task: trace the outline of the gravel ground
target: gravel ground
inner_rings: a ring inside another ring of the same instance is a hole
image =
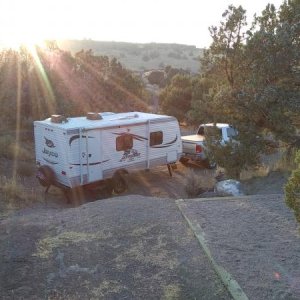
[[[214,272],[203,251],[172,199],[187,198],[184,186],[189,168],[178,163],[178,167],[170,178],[166,167],[158,167],[147,172],[143,171],[135,172],[129,175],[129,188],[125,196],[88,203],[77,203],[67,204],[60,191],[51,188],[45,199],[16,211],[13,209],[8,213],[0,207],[0,299],[121,299],[231,299],[219,279]],[[242,183],[247,194],[269,194],[237,198],[220,198],[213,200],[184,200],[186,215],[195,224],[200,224],[205,234],[207,242],[216,261],[227,270],[240,285],[250,299],[300,299],[300,241],[299,232],[292,213],[286,206],[282,195],[272,195],[272,193],[282,193],[288,175],[274,171],[264,178],[253,178]],[[213,170],[190,166],[196,174],[207,181],[215,176]],[[35,179],[30,177],[24,181],[24,185],[35,188],[37,184]],[[101,195],[96,195],[92,200],[100,199]]]
[[[184,212],[194,225],[199,224],[204,232],[206,241],[215,260],[228,271],[239,284],[250,299],[300,299],[300,233],[299,228],[291,212],[286,206],[282,195],[265,195],[236,198],[217,198],[205,200],[185,200]]]
[[[56,209],[46,208],[36,208],[21,210],[0,222],[0,299],[6,299],[194,299],[230,299],[229,294],[213,270],[211,265],[173,200],[136,196],[126,196],[84,204],[75,208]]]

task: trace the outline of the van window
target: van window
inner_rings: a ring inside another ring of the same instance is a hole
[[[150,135],[150,146],[152,146],[159,145],[163,143],[163,132],[161,131],[157,131],[155,132],[151,132]]]
[[[222,138],[222,129],[215,126],[206,126],[204,130],[205,132],[204,136],[209,137],[216,141],[221,140]]]
[[[228,138],[231,138],[236,136],[237,135],[237,131],[232,127],[228,127],[230,128],[227,128],[227,134]]]
[[[119,151],[124,151],[129,150],[133,148],[133,138],[132,136],[128,134],[124,134],[116,138],[116,150]]]
[[[200,126],[198,131],[197,134],[203,136],[204,136],[204,127],[202,126]]]

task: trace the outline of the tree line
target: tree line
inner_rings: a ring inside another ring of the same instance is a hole
[[[247,24],[246,11],[240,6],[236,7],[232,5],[224,12],[219,26],[211,26],[209,30],[213,41],[202,57],[201,62],[202,72],[200,76],[176,75],[168,86],[164,88],[160,95],[161,110],[176,116],[180,120],[197,124],[209,122],[223,122],[232,124],[238,131],[237,141],[230,142],[225,147],[218,142],[208,140],[207,145],[211,158],[224,167],[229,175],[238,178],[241,170],[259,164],[260,158],[263,153],[269,153],[280,146],[290,149],[300,149],[300,0],[285,0],[277,11],[273,4],[268,4],[259,16],[255,15],[251,24]],[[299,161],[300,151],[298,151],[296,162],[298,167],[291,176],[285,188],[287,204],[293,209],[300,223],[300,166]]]
[[[276,147],[279,140],[292,147],[299,147],[300,142],[296,132],[300,124],[299,112],[300,111],[300,0],[289,0],[284,2],[277,11],[273,4],[268,4],[259,17],[255,15],[252,23],[248,24],[246,18],[246,11],[240,6],[236,7],[231,4],[223,14],[223,18],[219,26],[211,26],[209,30],[213,41],[209,48],[205,51],[201,61],[203,71],[200,76],[180,75],[175,76],[170,83],[160,94],[160,101],[162,110],[175,116],[179,119],[198,124],[208,122],[223,122],[230,123],[238,129],[240,143],[229,145],[227,160],[217,152],[219,147],[215,147],[215,159],[237,174],[240,169],[257,163],[261,153],[271,151],[271,147]]]
[[[94,55],[92,50],[82,50],[73,55],[69,52],[59,49],[55,41],[48,41],[46,48],[36,47],[32,49],[21,47],[17,50],[11,49],[3,49],[0,53],[0,98],[1,104],[0,119],[2,131],[19,128],[32,128],[32,121],[48,117],[52,114],[63,114],[67,116],[83,115],[88,111],[112,111],[149,110],[146,101],[149,96],[145,90],[142,80],[132,72],[124,67],[114,58]]]

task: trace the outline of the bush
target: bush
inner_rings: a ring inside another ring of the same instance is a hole
[[[297,165],[297,167],[292,173],[286,185],[285,186],[285,196],[286,202],[289,207],[294,210],[295,216],[298,222],[300,222],[300,150],[298,150],[296,154],[296,158],[295,161]]]
[[[210,171],[206,170],[206,171],[201,173],[201,175],[196,174],[192,169],[189,169],[187,173],[186,179],[185,182],[185,190],[187,194],[190,198],[198,196],[201,193],[213,188],[214,184],[215,184],[215,180],[214,176],[209,176],[211,175],[207,173]]]

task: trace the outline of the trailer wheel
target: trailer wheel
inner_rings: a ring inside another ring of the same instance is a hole
[[[54,171],[48,166],[44,165],[40,167],[39,167],[36,174],[36,177],[41,185],[45,187],[48,187],[54,183],[55,179],[55,175]]]
[[[116,194],[120,194],[124,192],[128,187],[127,183],[124,177],[125,174],[123,174],[120,172],[116,172],[113,177],[112,179],[113,183],[113,190]]]

